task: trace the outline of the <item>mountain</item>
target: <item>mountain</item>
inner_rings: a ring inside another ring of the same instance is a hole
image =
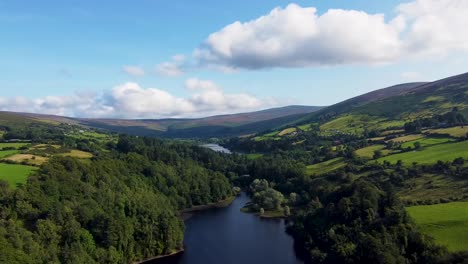
[[[145,136],[154,136],[175,138],[212,137],[239,136],[275,128],[303,117],[306,115],[322,108],[318,106],[307,106],[293,105],[289,106],[269,109],[253,112],[214,116],[202,118],[184,119],[104,119],[74,118],[59,116],[28,113],[18,113],[2,112],[1,117],[10,116],[6,119],[11,119],[23,117],[27,120],[54,123],[65,123],[109,130],[116,132]]]
[[[412,83],[402,84],[378,90],[347,100],[312,113],[297,121],[302,124],[318,122],[322,124],[322,128],[332,130],[347,127],[348,132],[354,128],[383,129],[393,126],[397,127],[402,126],[404,122],[413,120],[417,118],[429,117],[435,114],[442,114],[450,111],[455,108],[464,114],[468,114],[468,73],[459,75],[432,82],[422,83]]]

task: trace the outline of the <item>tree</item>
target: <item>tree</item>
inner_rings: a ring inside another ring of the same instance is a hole
[[[290,210],[289,206],[285,206],[284,209],[284,215],[286,216],[290,216],[291,213]]]
[[[414,142],[414,147],[417,151],[418,150],[421,148],[421,143],[419,142]]]
[[[375,150],[374,152],[373,159],[378,159],[383,156],[382,151],[380,150]]]

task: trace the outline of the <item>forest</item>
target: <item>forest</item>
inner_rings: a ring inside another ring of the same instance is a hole
[[[94,149],[96,154],[91,160],[81,160],[69,157],[53,157],[35,173],[29,177],[27,183],[14,188],[2,181],[0,185],[0,263],[129,263],[150,257],[170,253],[182,247],[184,225],[179,215],[179,210],[222,200],[232,195],[232,187],[226,175],[232,162],[229,158],[191,144],[178,143],[146,138],[140,138],[121,135],[115,142],[108,142]],[[57,144],[66,144],[70,142],[52,135],[61,135],[56,131],[43,130],[40,127],[27,134],[21,134],[23,130],[10,129],[6,137],[15,137]],[[81,142],[87,149],[96,145],[89,142]]]

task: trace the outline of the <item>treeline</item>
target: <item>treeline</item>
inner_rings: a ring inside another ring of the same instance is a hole
[[[455,107],[452,111],[441,115],[435,115],[431,117],[425,118],[417,119],[413,121],[405,123],[404,128],[406,132],[420,132],[424,128],[429,128],[448,127],[452,126],[465,125],[467,121],[463,114]]]
[[[390,191],[384,191],[364,180],[359,180],[350,184],[342,185],[336,190],[316,197],[307,204],[307,209],[296,212],[289,227],[289,231],[308,251],[310,259],[315,263],[434,263],[446,253],[445,249],[435,245],[432,239],[420,233],[405,211],[402,205]]]
[[[27,184],[13,189],[4,182],[0,182],[0,263],[127,263],[153,256],[173,252],[182,246],[184,226],[179,217],[179,210],[188,207],[218,201],[232,195],[232,186],[225,176],[232,162],[230,156],[218,154],[186,143],[176,143],[152,139],[121,136],[117,143],[109,143],[106,151],[91,160],[79,160],[71,158],[53,158],[34,175],[29,177]],[[235,178],[235,172],[228,174]]]

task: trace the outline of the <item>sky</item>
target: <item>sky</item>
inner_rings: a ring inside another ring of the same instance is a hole
[[[468,24],[468,0],[390,0],[382,1],[370,0],[250,1],[242,0],[232,1],[144,0],[134,1],[108,0],[52,1],[0,0],[0,110],[27,112],[83,117],[136,118],[193,117],[250,111],[294,104],[325,106],[374,90],[405,82],[430,81],[466,72],[468,68],[468,36],[465,29]]]

